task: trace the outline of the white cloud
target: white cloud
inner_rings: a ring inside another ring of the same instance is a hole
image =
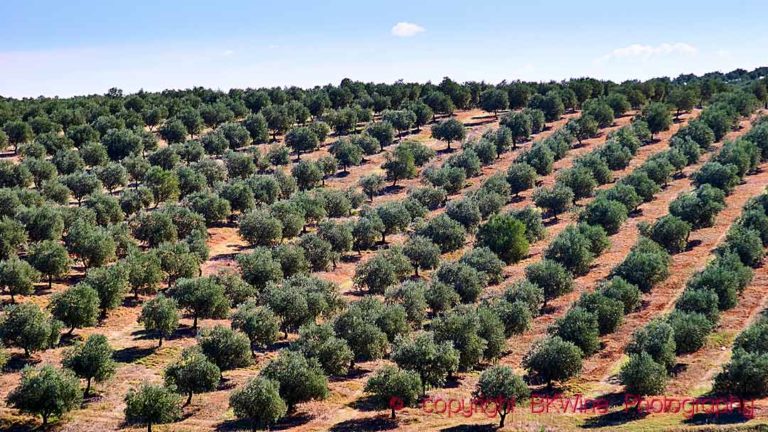
[[[228,49],[224,51],[223,50],[222,55],[226,56],[230,56],[234,54],[235,53],[234,50]]]
[[[598,59],[598,62],[603,62],[615,59],[622,59],[646,61],[652,58],[663,56],[691,56],[698,53],[698,49],[694,46],[687,43],[677,42],[675,43],[662,43],[656,46],[641,44],[633,44],[628,46],[615,49],[606,55]]]
[[[413,23],[405,22],[399,22],[391,28],[391,34],[397,37],[411,37],[419,33],[426,31],[425,28]]]

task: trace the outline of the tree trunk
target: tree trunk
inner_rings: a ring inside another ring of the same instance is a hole
[[[86,396],[88,396],[90,391],[92,378],[88,378],[86,388],[84,394]]]
[[[52,275],[48,275],[48,281],[49,283],[48,285],[49,291],[52,287]]]
[[[193,320],[193,329],[195,330],[197,329],[198,319],[197,314],[195,314]]]
[[[162,347],[163,339],[162,334],[159,338],[158,348]]]
[[[397,418],[395,417],[396,413],[395,412],[395,408],[393,407],[391,407],[391,417],[389,418],[393,419]]]
[[[148,432],[152,432],[152,423],[148,423],[147,426],[147,430]]]
[[[188,397],[184,405],[184,406],[188,406],[191,402],[193,394],[194,393],[190,392],[188,393]]]
[[[72,335],[75,328],[73,325],[69,330],[68,329],[67,335],[71,336]]]
[[[506,412],[499,412],[500,420],[500,422],[499,427],[502,428],[504,427],[505,423]]]

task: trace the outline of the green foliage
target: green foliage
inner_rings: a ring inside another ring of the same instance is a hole
[[[275,381],[279,386],[279,393],[287,405],[289,412],[293,410],[297,403],[303,402],[315,399],[323,399],[328,395],[327,380],[317,361],[313,359],[307,359],[300,353],[287,350],[282,350],[276,359],[271,361],[261,370],[260,377]]]
[[[116,371],[116,363],[113,359],[113,349],[109,344],[106,337],[100,334],[91,334],[84,343],[79,343],[66,352],[62,361],[63,366],[71,370],[79,377],[85,379],[87,383],[85,391],[86,397],[89,393],[92,380],[98,382],[102,382],[108,379],[114,375]]]
[[[476,238],[476,245],[480,247],[487,247],[498,256],[507,263],[517,262],[524,258],[528,253],[529,244],[525,234],[526,228],[524,224],[516,219],[512,215],[504,214],[498,214],[493,216],[484,224],[480,226]]]
[[[248,380],[243,386],[236,389],[230,394],[229,404],[237,418],[246,419],[252,422],[254,429],[259,426],[268,427],[287,414],[287,407],[279,393],[279,387],[276,382],[260,377],[255,377]]]
[[[631,355],[629,361],[622,368],[619,375],[619,380],[625,387],[626,393],[637,395],[653,395],[662,394],[666,386],[667,380],[667,372],[664,366],[656,362],[652,356],[645,352]]]
[[[381,406],[385,406],[391,409],[391,418],[395,418],[396,408],[392,402],[395,398],[404,405],[411,406],[418,400],[419,394],[419,390],[422,385],[419,375],[414,372],[403,370],[393,366],[385,366],[377,371],[374,375],[369,378],[365,386],[365,391],[374,394],[377,402]]]
[[[164,371],[164,380],[167,387],[173,388],[179,393],[188,395],[186,405],[190,403],[193,394],[198,393],[202,393],[214,391],[217,387],[221,379],[221,373],[218,367],[207,359],[196,346],[184,350],[180,358],[167,366]]]
[[[225,371],[250,365],[251,359],[250,341],[247,336],[242,333],[217,324],[216,326],[202,330],[198,335],[198,345],[203,354],[222,371]]]
[[[158,346],[162,346],[163,339],[169,337],[178,327],[179,321],[178,302],[174,299],[165,297],[161,294],[143,304],[139,320],[148,332],[155,332],[158,336],[159,342]]]
[[[225,318],[229,311],[230,305],[223,286],[217,283],[213,278],[207,277],[193,278],[195,279],[182,278],[176,281],[176,285],[173,289],[173,296],[178,302],[179,306],[192,315],[193,319],[193,329],[197,329],[197,322],[199,318]]]
[[[663,247],[670,253],[678,253],[683,251],[687,248],[689,236],[691,231],[691,224],[673,215],[667,215],[658,219],[653,225],[641,226],[641,232],[649,238]]]
[[[612,278],[600,285],[599,292],[607,298],[619,301],[622,303],[624,312],[626,314],[634,311],[641,305],[641,293],[637,286],[630,283],[620,277],[616,276]]]
[[[487,341],[480,337],[481,323],[476,311],[468,306],[456,308],[433,320],[432,325],[435,340],[439,343],[448,341],[453,343],[454,348],[459,352],[459,369],[464,371],[473,369],[482,358],[487,346]]]
[[[667,369],[671,368],[675,363],[676,346],[673,327],[668,323],[661,319],[655,319],[644,327],[639,329],[634,332],[632,339],[626,348],[626,352],[631,355],[638,355],[645,352],[656,362]]]
[[[565,341],[557,336],[551,336],[537,342],[525,356],[523,360],[523,366],[528,372],[530,376],[550,385],[554,381],[562,382],[577,375],[581,371],[582,363],[582,352],[577,346],[570,342]]]
[[[575,197],[574,193],[569,187],[559,184],[550,188],[544,187],[536,189],[533,194],[533,198],[534,202],[537,206],[546,210],[557,220],[558,215],[566,211],[571,207]]]
[[[599,348],[600,341],[599,340],[600,331],[597,316],[591,312],[581,307],[577,306],[569,310],[564,317],[557,320],[552,333],[565,341],[574,343],[580,349],[584,356],[588,356],[596,352]]]
[[[133,388],[129,390],[124,399],[126,406],[124,411],[126,424],[136,424],[147,425],[150,431],[153,424],[164,424],[171,423],[181,418],[181,404],[180,397],[170,389],[166,387],[158,385],[154,385],[144,382],[137,388]]]
[[[31,303],[24,303],[5,306],[3,316],[0,321],[0,338],[6,346],[13,346],[23,348],[26,357],[33,352],[44,350],[52,347],[58,344],[60,337],[61,323],[52,319],[35,304]]]
[[[612,270],[611,275],[621,277],[628,282],[637,286],[641,291],[646,292],[650,291],[653,286],[667,278],[669,274],[670,255],[663,248],[651,240],[642,237],[621,263]]]
[[[677,310],[668,316],[668,321],[672,328],[673,328],[677,354],[682,354],[694,352],[700,349],[705,345],[706,339],[713,329],[713,324],[706,316],[699,313],[690,313]]]
[[[423,395],[428,387],[437,387],[443,385],[448,376],[455,372],[459,365],[459,352],[455,349],[450,341],[446,341],[438,343],[435,342],[433,332],[423,332],[409,338],[403,337],[397,338],[393,346],[391,356],[393,360],[400,368],[415,371],[419,375]]]
[[[525,269],[526,279],[543,290],[544,298],[543,297],[545,308],[548,301],[558,297],[573,290],[574,286],[572,276],[564,266],[552,260],[545,259],[541,261],[530,265]]]
[[[71,334],[75,328],[82,328],[96,325],[99,313],[99,300],[98,293],[91,287],[84,283],[80,283],[69,288],[65,291],[54,294],[49,305],[52,315],[59,320],[70,329],[69,332]]]
[[[14,295],[28,295],[34,293],[34,283],[38,280],[40,275],[38,271],[25,261],[14,256],[6,260],[0,261],[0,287],[7,289],[11,297],[12,303],[15,303]]]
[[[682,194],[669,204],[669,210],[671,214],[691,224],[692,228],[696,229],[713,226],[715,221],[715,217],[721,210],[725,208],[725,195],[722,190],[716,188],[708,184],[703,184],[694,191]]]
[[[22,371],[20,384],[8,394],[6,401],[8,405],[18,409],[23,413],[28,413],[42,416],[44,428],[48,424],[49,418],[53,416],[60,417],[64,414],[78,407],[82,400],[82,393],[79,388],[79,383],[75,375],[68,371],[58,369],[51,365],[44,365],[36,368],[26,367]]]
[[[463,124],[455,119],[451,118],[443,121],[432,127],[431,132],[432,137],[442,141],[446,141],[448,150],[451,149],[450,144],[455,141],[463,141],[467,135]]]
[[[521,378],[515,374],[512,368],[508,366],[497,365],[485,370],[481,375],[476,386],[475,396],[484,401],[500,401],[498,408],[499,419],[500,419],[499,427],[503,429],[505,421],[507,415],[514,410],[514,406],[523,402],[530,397],[530,390]]]
[[[429,220],[425,226],[417,231],[417,234],[425,237],[429,239],[440,247],[442,253],[452,252],[461,248],[464,244],[466,232],[460,223],[443,214]]]

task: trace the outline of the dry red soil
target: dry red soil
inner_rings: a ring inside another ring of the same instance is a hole
[[[123,424],[123,395],[131,388],[146,380],[160,382],[164,367],[178,356],[182,349],[195,343],[190,319],[183,319],[181,329],[158,350],[155,339],[146,339],[137,320],[141,304],[127,301],[97,327],[75,331],[75,338],[83,338],[92,333],[105,334],[115,350],[119,364],[117,375],[106,383],[94,385],[96,394],[84,403],[82,408],[67,415],[53,430],[75,431],[135,430]],[[618,331],[603,338],[604,348],[585,361],[582,375],[565,389],[596,396],[621,390],[613,378],[623,358],[623,350],[633,331],[671,308],[691,274],[704,266],[749,197],[761,193],[768,182],[768,164],[762,164],[760,172],[746,178],[727,199],[727,207],[718,216],[715,226],[693,232],[690,239],[698,245],[672,257],[671,277],[645,295],[642,309],[627,316]],[[417,408],[408,408],[398,413],[398,422],[389,421],[385,412],[370,410],[361,400],[365,395],[363,388],[368,375],[387,361],[361,363],[351,376],[330,380],[330,397],[325,400],[301,404],[296,414],[280,423],[276,429],[307,430],[379,430],[399,428],[405,430],[472,430],[461,425],[477,425],[479,430],[486,430],[497,421],[477,414],[471,417],[423,412]],[[508,341],[509,352],[499,361],[521,371],[521,359],[533,342],[544,336],[549,325],[568,310],[582,292],[593,290],[615,265],[623,260],[639,236],[638,223],[652,221],[668,213],[668,202],[692,187],[689,175],[716,153],[720,143],[697,164],[685,169],[684,176],[672,181],[611,237],[611,247],[595,260],[589,273],[576,279],[576,291],[551,301],[549,312],[535,319],[529,331]],[[729,358],[731,341],[736,334],[750,323],[764,307],[768,290],[768,273],[760,267],[735,308],[724,312],[710,344],[698,352],[677,358],[686,367],[672,380],[668,389],[671,394],[699,394],[708,389],[713,376]],[[254,375],[284,343],[266,353],[258,353],[251,367],[225,372],[224,381],[217,391],[195,396],[178,423],[153,428],[159,431],[237,430],[243,426],[236,422],[228,406],[229,391]],[[238,237],[236,227],[224,226],[209,229],[210,259],[203,264],[203,274],[211,274],[224,267],[235,267],[234,256],[248,251],[247,245]],[[575,210],[548,226],[548,237],[532,245],[529,258],[504,269],[505,282],[487,288],[483,296],[498,296],[508,284],[521,278],[525,267],[540,259],[551,239],[578,218]],[[586,420],[586,416],[534,415],[520,413],[509,419],[507,430],[560,430],[576,428]],[[626,115],[596,137],[569,151],[566,157],[556,162],[553,174],[539,178],[542,185],[552,185],[559,170],[572,166],[574,159],[604,144],[608,132],[630,123],[631,115]],[[660,134],[655,142],[641,148],[626,169],[614,172],[616,180],[630,173],[650,157],[668,148],[670,137],[685,123],[700,113],[695,111],[686,115],[668,131]],[[337,283],[348,300],[357,299],[352,279],[356,265],[374,254],[369,250],[355,260],[340,263],[337,269],[317,274]],[[356,185],[361,176],[380,171],[384,153],[368,157],[364,165],[350,168],[348,174],[327,179],[326,187],[345,188]],[[531,145],[527,142],[483,169],[480,176],[470,179],[462,194],[479,187],[484,180],[497,173],[503,173],[519,153]],[[431,391],[429,395],[469,399],[479,373],[459,374],[458,380],[445,388]],[[480,136],[486,129],[498,126],[498,120],[477,110],[456,113],[457,118],[470,126],[469,137]],[[35,421],[3,406],[0,410],[0,429],[37,425]],[[75,272],[67,283],[55,283],[51,291],[41,289],[38,294],[18,299],[46,305],[51,293],[63,290],[83,274]],[[373,204],[405,198],[410,188],[421,185],[421,178],[402,181],[403,188],[375,199]],[[65,346],[35,354],[34,363],[60,363]],[[18,384],[19,372],[0,374],[0,399]],[[443,150],[446,144],[430,139],[428,127],[406,138],[418,140],[436,150]],[[533,139],[547,137],[579,113],[569,113]],[[532,204],[530,190],[506,208],[519,208]],[[648,422],[638,422],[631,430],[656,430],[661,426]],[[301,158],[315,159],[327,154],[328,140],[320,149]],[[746,133],[750,123],[744,119],[740,129],[729,134],[728,139]],[[227,320],[201,320],[200,327],[207,327],[220,323],[229,324]],[[439,151],[432,164],[441,164],[451,154]],[[662,426],[682,427],[680,419],[674,418]],[[391,236],[390,244],[402,243],[404,236]],[[19,369],[23,363],[14,359],[10,366]],[[456,252],[444,258],[456,258],[463,252]],[[471,237],[463,250],[471,248]],[[436,210],[427,217],[432,217],[442,210]]]

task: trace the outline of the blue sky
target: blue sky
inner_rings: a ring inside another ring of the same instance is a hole
[[[18,97],[103,93],[113,85],[131,93],[139,89],[185,88],[198,85],[226,90],[233,87],[291,85],[308,86],[337,83],[344,77],[366,81],[438,81],[445,75],[460,81],[543,80],[588,76],[617,80],[754,67],[768,64],[768,31],[765,25],[768,3],[760,0],[611,2],[607,1],[426,1],[294,1],[289,2],[168,0],[118,2],[102,1],[5,0],[0,5],[0,95]]]

